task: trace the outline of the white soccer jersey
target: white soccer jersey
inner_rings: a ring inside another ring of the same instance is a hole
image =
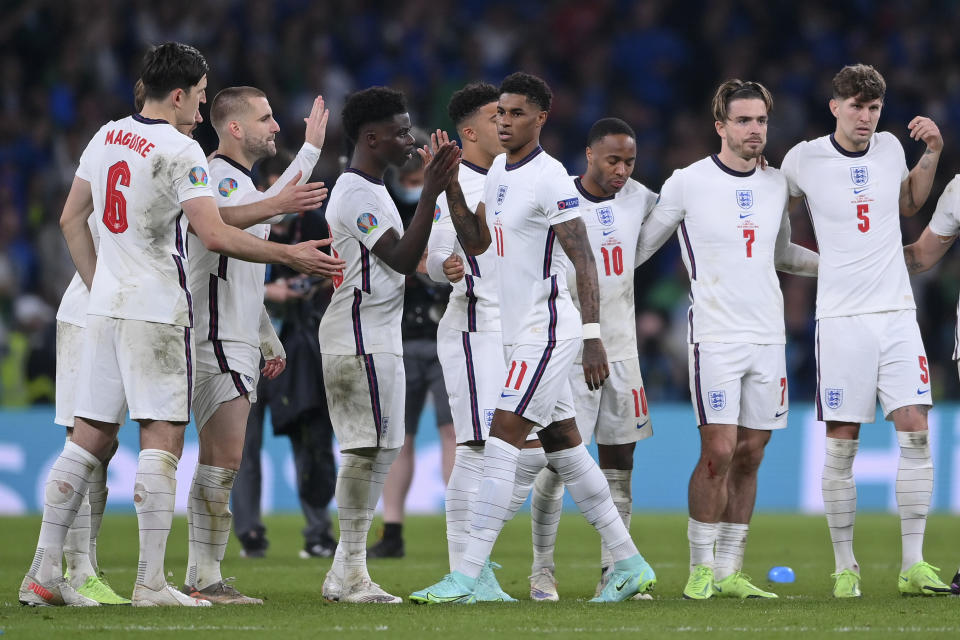
[[[636,335],[634,296],[634,276],[636,249],[643,219],[649,214],[656,202],[657,195],[635,180],[629,179],[616,195],[605,198],[595,198],[582,187],[579,177],[573,180],[581,198],[580,208],[597,267],[599,288],[601,336],[609,361],[613,362],[636,358],[638,354]],[[571,265],[567,278],[574,303],[579,310],[575,273]],[[575,362],[581,363],[582,352]]]
[[[478,256],[468,256],[460,244],[451,218],[445,193],[438,198],[433,227],[428,244],[428,262],[441,262],[455,253],[463,259],[465,276],[458,283],[454,282],[445,313],[438,324],[453,330],[471,332],[484,331],[500,331],[500,311],[498,299],[497,260],[493,243],[487,251]],[[482,197],[487,171],[481,167],[462,160],[459,170],[459,181],[468,208],[475,210]]]
[[[404,231],[400,215],[383,182],[350,167],[338,179],[331,193],[325,214],[333,241],[333,255],[347,263],[342,276],[334,279],[335,291],[320,323],[319,338],[322,353],[340,355],[387,353],[402,355],[401,324],[405,277],[388,266],[373,254],[372,248],[384,233],[391,228],[400,236]]]
[[[705,342],[768,344],[785,344],[782,296],[774,265],[775,250],[789,243],[790,231],[787,209],[787,184],[781,172],[771,167],[761,171],[739,172],[726,167],[715,155],[674,172],[664,184],[650,220],[677,229],[682,255],[691,283],[691,304],[688,314],[688,339],[691,344]],[[641,244],[647,228],[646,224],[641,234]]]
[[[939,199],[934,213],[928,225],[931,232],[937,235],[948,237],[957,235],[960,231],[960,175],[956,175],[950,182]],[[953,360],[960,359],[960,330],[955,325],[955,348],[953,354]],[[958,324],[960,324],[960,301],[958,301]]]
[[[855,153],[846,151],[836,143],[832,135],[800,143],[791,149],[784,158],[782,170],[789,183],[790,196],[805,196],[816,235],[820,256],[818,276],[816,318],[820,318],[899,310],[916,309],[903,256],[899,216],[899,199],[901,183],[909,176],[903,149],[894,135],[883,131],[873,135],[867,150]]]
[[[580,216],[580,196],[562,164],[538,147],[525,158],[514,164],[506,163],[506,154],[498,155],[488,173],[484,191],[486,218],[498,263],[502,334],[504,345],[536,344],[581,338],[581,315],[573,304],[567,284],[569,260],[556,239],[552,226]]]
[[[89,291],[77,271],[63,295],[56,316],[56,320],[85,328],[89,299]],[[93,239],[95,250],[99,253],[99,232],[95,218],[91,215],[87,220]]]
[[[100,233],[99,253],[88,306],[88,314],[185,326],[192,325],[190,297],[187,286],[187,257],[185,243],[187,221],[180,204],[196,197],[211,197],[206,159],[199,145],[163,120],[148,119],[138,114],[104,125],[83,152],[76,175],[91,184],[95,216]]]

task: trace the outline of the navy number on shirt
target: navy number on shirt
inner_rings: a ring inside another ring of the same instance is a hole
[[[118,234],[123,233],[128,227],[126,211],[126,201],[123,195],[117,188],[118,184],[129,187],[131,174],[127,161],[120,161],[108,168],[104,211],[102,220],[107,229],[113,233]]]

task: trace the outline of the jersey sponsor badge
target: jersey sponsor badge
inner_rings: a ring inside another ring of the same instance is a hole
[[[435,223],[439,221],[441,216],[441,209],[438,204],[435,208],[433,220],[434,224]]]
[[[227,177],[220,181],[218,188],[220,195],[224,197],[229,197],[238,187],[237,181],[233,178]]]
[[[503,204],[508,187],[507,185],[499,185],[497,192],[497,204],[498,206]]]
[[[831,409],[838,409],[843,403],[843,388],[826,388],[824,391],[825,401],[826,405]]]
[[[605,226],[611,226],[614,222],[614,217],[613,212],[611,207],[601,207],[596,210],[597,219],[600,223]]]
[[[208,178],[206,170],[200,166],[194,166],[189,173],[189,181],[195,186],[206,186],[208,183]]]
[[[712,410],[717,411],[723,410],[726,405],[725,391],[721,390],[713,390],[708,392],[708,401]]]
[[[754,205],[754,200],[752,190],[736,190],[736,199],[739,207],[744,210],[749,210]]]
[[[378,227],[378,220],[372,213],[362,213],[357,219],[357,225],[360,231],[367,235]]]
[[[862,186],[867,184],[869,179],[868,168],[867,166],[856,166],[854,167],[850,167],[851,180],[855,186]]]
[[[575,208],[579,206],[579,201],[578,197],[574,197],[563,200],[557,202],[557,206],[558,210],[564,210],[572,208]]]

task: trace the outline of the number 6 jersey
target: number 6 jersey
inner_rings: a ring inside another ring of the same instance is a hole
[[[191,327],[192,319],[187,282],[186,218],[181,209],[181,203],[197,197],[211,197],[207,162],[198,143],[180,133],[166,121],[145,118],[137,114],[103,126],[83,151],[76,176],[90,183],[95,216],[100,238],[97,266],[90,293],[87,314]]]
[[[895,136],[887,132],[873,134],[867,149],[861,152],[850,152],[839,146],[831,135],[799,143],[788,152],[783,161],[782,170],[788,181],[791,197],[805,197],[815,232],[820,254],[816,310],[817,319],[868,313],[916,309],[904,259],[899,217],[899,198],[901,183],[909,176],[903,149]]]

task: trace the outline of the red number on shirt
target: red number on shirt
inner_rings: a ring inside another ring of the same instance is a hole
[[[929,382],[929,378],[928,365],[927,360],[925,356],[918,356],[919,360],[919,365],[921,370],[920,381],[925,384]]]
[[[126,211],[126,201],[123,195],[117,188],[118,184],[129,187],[131,174],[128,164],[124,161],[120,161],[108,168],[104,211],[102,220],[107,229],[116,234],[123,233],[128,227]]]
[[[639,391],[636,389],[632,389],[635,405],[635,409],[636,417],[640,417],[647,414],[647,404],[645,396],[645,392],[642,387]]]
[[[755,229],[743,229],[743,236],[746,240],[746,257],[751,259],[752,255],[752,245],[755,240]]]
[[[496,246],[496,251],[497,255],[502,257],[504,254],[504,247],[503,232],[501,226],[495,226],[494,231]]]
[[[870,227],[869,217],[867,215],[869,212],[869,204],[857,204],[857,217],[860,221],[857,227],[859,231],[866,233]]]
[[[781,396],[781,400],[780,405],[783,406],[785,401],[785,396],[787,384],[787,379],[784,377],[780,378]]]
[[[623,254],[621,246],[615,246],[611,252],[605,247],[601,247],[601,252],[604,264],[605,275],[610,276],[611,274],[620,275],[623,273]]]

